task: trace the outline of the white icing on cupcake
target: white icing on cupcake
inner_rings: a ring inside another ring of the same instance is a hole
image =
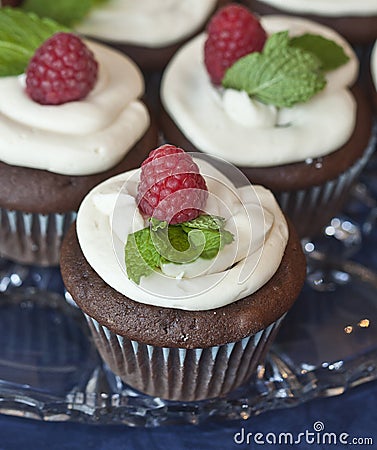
[[[226,219],[226,229],[232,232],[235,238],[233,243],[224,247],[213,260],[205,260],[198,258],[195,262],[184,264],[166,264],[162,269],[142,278],[139,286],[128,279],[124,258],[124,248],[128,235],[147,226],[138,210],[135,199],[140,170],[131,171],[112,178],[102,183],[91,191],[84,200],[79,210],[77,220],[77,232],[80,245],[84,255],[90,265],[105,282],[120,293],[138,302],[159,306],[190,310],[207,310],[230,304],[255,292],[271,278],[279,267],[288,239],[288,231],[285,219],[276,201],[270,191],[260,186],[244,186],[237,189],[229,180],[210,164],[200,159],[195,159],[206,181],[210,195],[205,212],[209,214],[220,215]]]
[[[25,75],[0,77],[0,89],[2,93],[0,97],[0,160],[9,164],[45,170],[66,175],[87,175],[105,171],[117,164],[143,135],[149,126],[150,120],[147,108],[139,99],[144,94],[144,81],[140,71],[130,59],[108,47],[87,41],[99,64],[98,80],[94,88],[85,99],[58,105],[42,105],[30,99],[24,89]]]
[[[371,55],[370,66],[371,74],[375,89],[377,90],[377,42],[376,42],[373,47]]]
[[[173,44],[189,36],[201,28],[216,6],[217,0],[115,0],[110,0],[93,9],[85,19],[76,27],[78,31],[86,35],[105,40],[151,47],[161,47]]]
[[[302,14],[315,14],[325,16],[345,16],[349,15],[358,16],[368,16],[377,14],[377,2],[374,0],[282,0],[259,0],[259,1],[284,11]]]
[[[299,35],[308,32],[321,35],[338,43],[350,58],[347,63],[335,70],[326,74],[327,83],[326,88],[304,104],[298,104],[291,108],[277,109],[255,101],[250,101],[244,92],[216,88],[211,83],[203,62],[203,47],[207,35],[202,34],[193,39],[176,54],[169,64],[163,76],[161,87],[161,97],[165,109],[182,132],[199,150],[219,157],[239,166],[272,166],[302,161],[326,155],[336,150],[347,142],[354,129],[356,114],[356,103],[348,88],[355,82],[358,72],[358,60],[350,45],[336,32],[326,27],[307,20],[285,16],[266,16],[260,21],[269,34],[289,29],[290,35]]]

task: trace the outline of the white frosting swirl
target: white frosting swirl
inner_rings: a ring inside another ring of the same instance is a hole
[[[105,171],[118,163],[146,131],[150,122],[149,114],[144,104],[138,98],[144,93],[144,80],[138,68],[131,60],[120,53],[102,45],[86,42],[92,50],[99,64],[98,80],[95,87],[85,99],[66,103],[61,105],[42,105],[30,99],[24,90],[25,75],[0,78],[0,89],[2,93],[0,97],[0,160],[9,164],[46,170],[65,175],[86,175]]]
[[[323,91],[313,97],[310,101],[277,111],[274,107],[264,105],[258,102],[251,102],[243,92],[216,88],[211,83],[203,62],[203,47],[206,35],[202,34],[190,41],[174,56],[164,73],[161,86],[161,96],[164,107],[179,128],[197,148],[204,152],[218,156],[239,166],[271,166],[296,162],[328,154],[336,150],[348,140],[354,129],[356,114],[356,103],[348,88],[355,82],[358,72],[358,60],[350,45],[336,32],[319,24],[302,19],[284,16],[264,16],[261,23],[269,34],[288,29],[291,35],[299,35],[308,32],[322,35],[333,40],[343,47],[350,60],[344,65],[326,75],[327,85]]]
[[[78,31],[86,35],[116,42],[133,44],[151,47],[161,47],[173,44],[189,36],[201,28],[214,9],[216,4],[217,0],[129,0],[110,0],[93,9],[85,19],[76,27]]]
[[[377,91],[377,42],[375,42],[375,43],[372,50],[370,64],[370,69],[375,88]]]
[[[281,10],[303,14],[314,14],[326,16],[344,16],[348,15],[361,16],[377,15],[377,2],[374,0],[283,0],[258,0],[261,2],[272,6]]]
[[[77,219],[77,232],[80,245],[84,255],[90,265],[105,282],[120,293],[138,302],[159,306],[190,310],[207,310],[223,306],[245,297],[255,292],[271,278],[279,266],[288,240],[288,231],[285,219],[271,192],[260,186],[244,186],[238,189],[223,175],[211,165],[200,159],[195,159],[206,181],[210,195],[206,208],[207,213],[223,216],[226,220],[225,228],[234,233],[235,239],[233,243],[224,247],[213,260],[207,261],[200,258],[189,264],[166,264],[162,269],[142,278],[139,286],[127,278],[124,257],[124,248],[128,234],[146,226],[136,206],[135,197],[140,170],[131,171],[112,178],[102,183],[91,191],[82,202]]]

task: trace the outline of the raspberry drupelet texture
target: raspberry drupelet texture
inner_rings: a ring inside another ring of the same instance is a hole
[[[91,51],[78,36],[71,33],[59,32],[48,39],[39,47],[30,61],[26,71],[26,91],[33,100],[41,104],[45,104],[56,105],[72,101],[79,100],[87,96],[89,92],[93,89],[97,79],[98,65]]]
[[[216,85],[220,85],[224,76],[226,70],[240,58],[250,53],[261,51],[267,38],[267,34],[256,17],[245,7],[235,4],[231,4],[222,8],[213,16],[208,25],[207,30],[208,36],[205,43],[204,50],[204,61],[211,80]]]
[[[190,155],[183,150],[172,145],[166,144],[152,151],[141,166],[141,172],[137,195],[137,201],[139,209],[144,215],[173,224],[181,223],[196,218],[204,209],[208,196],[208,192],[205,180],[199,172],[199,168]]]

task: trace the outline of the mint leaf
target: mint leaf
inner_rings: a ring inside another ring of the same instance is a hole
[[[205,215],[199,215],[198,217],[192,220],[187,222],[183,222],[181,225],[184,227],[201,229],[202,230],[218,230],[224,227],[225,223],[225,219],[221,217],[217,216]]]
[[[167,226],[166,222],[150,219],[150,226],[129,235],[125,247],[125,258],[126,268],[129,279],[139,284],[142,276],[148,276],[155,269],[160,269],[162,264],[171,263],[189,263],[194,261],[199,257],[206,259],[213,259],[224,246],[233,242],[234,238],[232,233],[224,229],[225,219],[217,216],[201,215],[195,219],[179,224]]]
[[[159,229],[165,229],[167,226],[168,225],[166,221],[161,221],[155,218],[152,217],[149,219],[149,223],[150,221],[152,231],[156,231]]]
[[[213,259],[224,246],[233,242],[234,238],[232,233],[224,229],[226,220],[220,216],[201,215],[196,218],[188,222],[183,222],[181,225],[184,230],[189,233],[191,229],[199,230],[202,234],[201,239],[204,240],[204,246],[200,257],[207,259]]]
[[[266,104],[272,104],[278,107],[290,107],[297,103],[305,102],[325,87],[326,81],[321,68],[321,63],[316,56],[297,47],[291,46],[288,32],[283,31],[270,36],[267,40],[262,53],[254,52],[240,59],[227,70],[222,83],[225,88],[229,88],[246,91],[249,95]]]
[[[270,35],[266,41],[263,49],[263,53],[269,54],[270,53],[275,52],[275,49],[281,47],[281,48],[286,47],[288,47],[290,42],[289,32],[287,31],[281,31],[283,32],[272,33],[274,34]]]
[[[157,251],[151,239],[150,230],[149,228],[145,228],[129,235],[128,236],[125,248],[125,259],[127,274],[129,278],[139,285],[142,276],[146,276],[150,274],[154,268],[159,267],[161,259],[160,255]]]
[[[174,225],[176,226],[169,226],[168,231],[168,238],[171,245],[174,249],[180,252],[184,252],[190,248],[190,244],[188,236],[188,234],[184,232],[184,231],[181,226]]]
[[[84,18],[93,6],[96,0],[24,0],[21,7],[26,11],[35,13],[41,17],[48,17],[59,22],[60,23],[67,26],[72,26]]]
[[[307,33],[300,36],[294,37],[290,40],[290,45],[312,53],[321,61],[321,69],[326,72],[333,70],[345,64],[349,59],[343,48],[334,41],[324,38],[323,36]]]
[[[29,61],[34,54],[36,49],[46,40],[58,31],[68,31],[65,27],[49,19],[42,19],[33,14],[25,13],[17,8],[0,8],[0,76],[14,76],[23,73]]]
[[[7,44],[0,41],[0,77],[7,76],[18,75],[24,72],[25,64],[25,58],[29,59],[29,54],[24,52],[26,51],[23,48],[13,44]]]
[[[218,253],[225,245],[233,242],[234,238],[233,234],[228,231],[224,230],[220,231],[202,230],[204,234],[206,242],[203,251],[200,256],[205,259],[211,259],[215,257]]]
[[[181,224],[183,228],[186,232],[190,232],[190,229],[194,228],[201,231],[205,240],[205,244],[202,252],[199,256],[205,259],[213,259],[224,246],[233,242],[234,238],[233,234],[228,231],[224,230],[225,222],[226,222],[224,218],[218,216],[204,215],[200,215],[195,219]]]
[[[136,241],[134,234],[130,234],[127,239],[127,242],[125,248],[125,261],[128,278],[135,282],[138,285],[142,276],[146,276],[150,274],[152,270],[145,262],[140,253],[137,246]]]
[[[155,231],[151,230],[151,235],[152,241],[158,252],[164,260],[164,262],[171,262],[180,264],[192,262],[199,257],[204,247],[205,242],[203,238],[201,238],[200,242],[188,233],[187,234],[180,225],[173,225],[165,229],[159,229]],[[200,234],[200,230],[196,230],[190,229],[190,231],[194,231]]]

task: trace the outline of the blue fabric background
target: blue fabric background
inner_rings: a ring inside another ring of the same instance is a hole
[[[132,450],[141,449],[160,450],[213,449],[220,450],[255,448],[294,448],[301,449],[364,448],[377,449],[377,382],[373,381],[352,389],[337,397],[317,399],[293,408],[268,412],[244,421],[239,421],[216,423],[206,423],[199,426],[190,425],[162,427],[153,429],[131,428],[124,426],[104,426],[84,425],[76,423],[51,423],[0,415],[0,450],[26,449],[51,450],[59,449],[68,450],[96,449],[101,450]],[[319,420],[325,424],[325,431],[339,434],[346,431],[350,437],[373,437],[373,445],[319,445],[315,444],[279,445],[236,444],[233,437],[243,426],[246,432],[276,433],[291,432],[294,436],[306,430],[313,431],[313,423]]]

